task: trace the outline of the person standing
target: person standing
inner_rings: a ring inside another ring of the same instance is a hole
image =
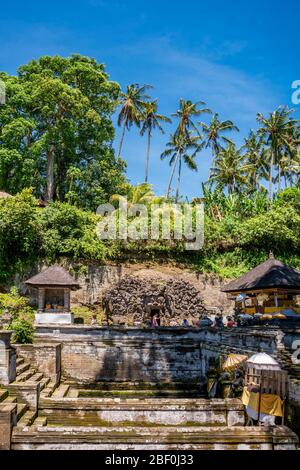
[[[223,318],[221,314],[218,314],[215,318],[215,325],[213,325],[217,328],[222,328],[224,327]]]
[[[152,328],[156,328],[160,325],[158,325],[157,317],[155,314],[152,318],[151,326]]]

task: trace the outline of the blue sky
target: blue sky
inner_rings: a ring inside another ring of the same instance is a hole
[[[30,0],[26,2],[17,1],[1,5],[0,30],[0,70],[15,74],[18,66],[42,55],[79,53],[92,56],[105,64],[112,80],[118,81],[123,87],[131,83],[150,83],[155,87],[151,95],[159,100],[160,110],[164,115],[177,111],[179,98],[205,101],[210,108],[220,114],[221,118],[233,120],[241,132],[234,137],[239,144],[251,128],[256,128],[256,112],[268,113],[280,105],[291,105],[291,82],[300,79],[299,62],[299,33],[300,5],[297,0],[278,1],[266,0],[239,1],[235,0],[216,0],[212,2],[197,0],[178,1],[154,0],[150,2],[113,0],[83,0],[42,2]],[[134,128],[127,137],[122,156],[128,163],[127,175],[133,184],[142,182],[144,177],[146,142]],[[159,157],[174,126],[166,126],[166,135],[155,134],[153,141],[150,170],[150,179],[159,194],[165,191],[170,170],[166,161],[161,163]],[[189,197],[201,195],[201,182],[207,178],[209,165],[209,152],[203,152],[198,157],[199,173],[184,172],[181,192]],[[296,109],[296,115],[300,118],[300,105]],[[119,132],[116,137],[118,143]]]

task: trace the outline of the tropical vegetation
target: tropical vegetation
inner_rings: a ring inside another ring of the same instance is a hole
[[[124,92],[118,83],[111,81],[103,65],[88,57],[74,55],[70,57],[46,56],[20,67],[15,77],[1,71],[0,78],[6,84],[7,96],[6,104],[0,105],[0,190],[9,193],[12,197],[0,198],[0,279],[3,285],[9,285],[15,273],[22,273],[35,263],[68,259],[78,264],[128,259],[170,259],[189,264],[201,272],[212,272],[224,277],[235,277],[266,258],[270,250],[294,267],[300,268],[300,126],[292,109],[280,107],[268,115],[257,113],[257,130],[251,130],[243,142],[234,140],[240,135],[237,125],[209,108],[204,101],[194,102],[188,99],[180,99],[178,110],[170,116],[160,111],[159,101],[151,96],[151,85],[130,84]],[[163,203],[162,211],[171,207],[174,202],[182,203],[181,186],[184,166],[199,174],[199,194],[203,192],[202,198],[195,198],[191,203],[205,202],[205,247],[195,252],[187,252],[181,240],[98,240],[96,227],[101,218],[95,211],[99,204],[110,202],[117,208],[120,203],[127,201],[129,208],[139,203],[149,207]],[[147,136],[145,155],[137,155],[145,165],[145,182],[134,186],[130,183],[125,172],[124,147],[126,133],[135,129],[140,136]],[[170,164],[170,173],[165,195],[155,195],[149,165],[150,159],[156,165]],[[151,155],[151,144],[156,135],[155,130],[169,135],[160,155]],[[201,160],[208,149],[210,156],[210,168],[208,177],[203,174]],[[116,138],[116,127],[120,127],[120,136]],[[168,132],[169,125],[174,125],[173,132]]]

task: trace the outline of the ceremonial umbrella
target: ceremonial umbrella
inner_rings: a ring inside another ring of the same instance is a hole
[[[223,365],[223,370],[229,370],[233,369],[237,367],[248,359],[248,357],[244,355],[238,354],[229,354],[229,355]]]

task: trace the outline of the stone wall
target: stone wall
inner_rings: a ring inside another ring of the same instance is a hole
[[[62,378],[89,383],[96,381],[130,381],[153,382],[202,382],[213,359],[232,352],[251,355],[259,351],[265,352],[282,361],[282,350],[291,355],[292,337],[300,339],[300,332],[283,331],[275,328],[266,330],[258,328],[215,329],[177,328],[144,329],[130,328],[107,328],[76,326],[43,326],[37,328],[35,339],[37,345],[61,343],[61,368]]]
[[[148,276],[152,278],[159,277],[167,280],[173,277],[179,280],[190,282],[201,294],[206,308],[223,309],[225,313],[232,313],[233,303],[227,299],[227,295],[221,292],[221,287],[225,284],[217,276],[204,274],[200,274],[191,269],[176,266],[168,264],[125,264],[127,263],[118,264],[104,265],[99,263],[81,264],[70,263],[64,266],[75,274],[81,286],[80,290],[72,293],[71,301],[73,305],[88,304],[102,304],[102,297],[105,290],[128,276],[139,276],[144,278]],[[24,283],[26,279],[38,272],[38,269],[33,269],[22,278],[16,277],[15,281],[23,293],[29,293],[28,289]],[[30,292],[32,303],[37,303],[36,292],[32,289]],[[40,266],[39,270],[44,267]]]
[[[113,329],[76,326],[64,327],[41,327],[37,328],[35,340],[38,345],[48,341],[61,343],[61,370],[63,379],[84,383],[91,383],[99,381],[114,381],[118,382],[127,381],[152,382],[176,382],[199,383],[201,373],[200,346],[199,331],[192,331],[171,329],[157,330],[122,329],[118,328]]]

